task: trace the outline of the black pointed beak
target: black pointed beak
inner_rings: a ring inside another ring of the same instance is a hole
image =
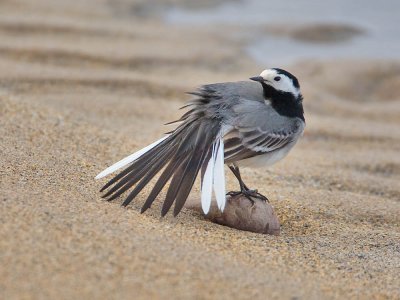
[[[264,80],[265,79],[261,76],[254,76],[256,77],[252,77],[248,79],[259,82],[263,82]]]

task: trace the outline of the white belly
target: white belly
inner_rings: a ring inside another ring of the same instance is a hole
[[[235,162],[235,165],[242,167],[258,168],[262,168],[270,166],[274,164],[285,157],[289,152],[295,144],[295,142],[294,142],[281,149],[271,152],[260,155],[259,155],[246,159]]]

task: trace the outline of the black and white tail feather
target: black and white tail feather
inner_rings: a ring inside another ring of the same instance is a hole
[[[196,177],[201,169],[201,200],[202,208],[205,214],[209,212],[213,190],[219,209],[223,212],[225,205],[224,144],[221,121],[216,114],[210,117],[209,113],[214,108],[216,112],[220,104],[218,97],[210,91],[199,90],[199,92],[189,93],[200,97],[193,100],[182,108],[193,107],[178,120],[170,123],[182,122],[177,128],[164,137],[114,164],[97,175],[96,179],[106,176],[123,167],[127,167],[103,186],[101,192],[107,190],[102,197],[110,201],[116,198],[135,185],[124,201],[122,205],[127,206],[157,174],[162,171],[146,200],[141,210],[142,213],[150,207],[165,185],[171,181],[160,213],[164,217],[175,202],[173,213],[175,217],[179,214],[194,184]]]

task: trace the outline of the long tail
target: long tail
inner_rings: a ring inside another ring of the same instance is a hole
[[[108,189],[102,197],[110,201],[116,198],[129,189],[135,186],[121,205],[125,206],[129,204],[156,175],[162,171],[143,206],[141,212],[145,211],[150,207],[165,185],[170,181],[166,197],[162,207],[161,215],[164,216],[175,202],[173,213],[175,217],[181,210],[192,188],[200,169],[202,169],[202,190],[201,197],[203,212],[208,213],[211,201],[213,187],[219,208],[223,210],[225,206],[224,142],[219,136],[220,126],[218,121],[202,118],[187,120],[170,134],[120,161],[100,173],[96,178],[101,178],[124,166],[128,165],[125,169],[105,184],[101,191]]]

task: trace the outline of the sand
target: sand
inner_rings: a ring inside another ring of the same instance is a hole
[[[235,230],[206,221],[200,213],[184,209],[178,218],[168,217],[159,219],[161,198],[148,212],[140,215],[139,210],[148,189],[126,209],[120,207],[121,199],[111,203],[102,201],[97,191],[105,181],[95,181],[94,176],[108,165],[158,138],[170,128],[160,125],[179,116],[178,108],[188,99],[184,93],[203,83],[245,79],[259,73],[262,68],[244,54],[240,41],[233,39],[235,29],[220,31],[205,27],[197,29],[166,25],[156,18],[139,18],[129,1],[93,1],[75,2],[42,0],[18,1],[7,0],[0,3],[0,190],[0,299],[164,299],[169,296],[178,299],[287,299],[400,298],[400,93],[400,63],[396,61],[348,61],[302,62],[287,68],[300,78],[305,99],[307,127],[304,137],[285,160],[267,170],[242,170],[246,183],[268,196],[281,222],[281,236],[271,236]],[[233,176],[228,175],[228,188],[237,189]],[[198,197],[198,183],[190,197]]]

